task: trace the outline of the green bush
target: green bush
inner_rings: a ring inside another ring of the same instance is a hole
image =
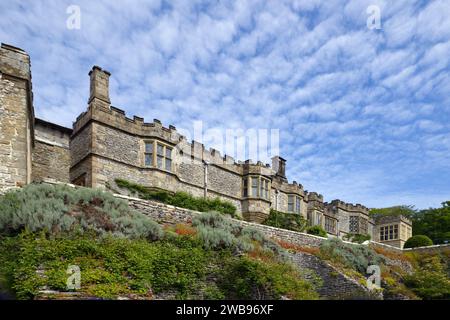
[[[351,244],[347,244],[336,238],[332,238],[323,242],[320,246],[320,250],[319,254],[321,258],[344,266],[355,270],[365,275],[368,265],[381,265],[384,261],[383,257],[379,255],[371,248],[365,245]]]
[[[414,273],[405,276],[405,285],[411,289],[416,294],[423,299],[450,299],[450,281],[446,272],[444,263],[441,263],[439,256],[433,256],[431,257],[427,257],[420,261],[420,265]]]
[[[362,244],[362,243],[371,239],[371,236],[367,234],[357,234],[351,233],[344,236],[343,239],[349,241],[356,243]]]
[[[273,259],[265,261],[252,259],[244,255],[233,256],[228,250],[210,251],[203,248],[193,239],[179,236],[170,241],[148,242],[144,240],[133,240],[108,236],[96,240],[87,235],[68,238],[55,237],[50,239],[43,233],[39,234],[24,232],[17,236],[0,238],[0,287],[9,289],[19,299],[29,299],[35,297],[43,287],[53,290],[66,291],[67,271],[68,265],[78,265],[81,271],[81,287],[77,292],[83,296],[115,299],[119,296],[139,297],[149,299],[168,295],[180,299],[202,298],[221,299],[250,298],[255,299],[278,299],[284,296],[293,299],[316,299],[317,295],[314,290],[314,285],[306,281],[295,267],[287,263]],[[252,235],[260,236],[250,230],[248,237]]]
[[[265,225],[299,232],[303,232],[308,224],[307,220],[303,218],[300,214],[285,213],[271,209],[269,217],[262,223]]]
[[[266,299],[279,299],[283,296],[292,299],[310,300],[319,298],[316,293],[312,284],[303,280],[301,274],[292,265],[285,263],[264,263],[260,261],[247,258],[242,258],[238,259],[234,259],[225,266],[218,286],[224,291],[227,299],[254,299],[259,300]]]
[[[407,240],[404,245],[404,248],[411,248],[427,246],[433,245],[433,244],[432,240],[428,237],[424,235],[414,235]]]
[[[152,294],[156,294],[164,292],[174,292],[178,298],[185,298],[197,292],[196,283],[204,278],[207,264],[211,260],[209,252],[198,246],[193,245],[179,246],[169,242],[162,241],[149,243],[145,240],[132,240],[124,238],[107,237],[95,240],[86,235],[69,238],[60,238],[48,239],[44,234],[22,233],[20,236],[0,239],[0,279],[4,279],[0,286],[11,288],[19,299],[33,298],[44,285],[53,290],[66,291],[67,269],[69,265],[76,265],[80,267],[81,273],[81,289],[77,291],[85,295],[103,298],[115,298],[119,295],[127,295],[132,294],[150,298]]]
[[[307,233],[310,234],[320,236],[326,238],[328,237],[327,233],[321,226],[317,225],[306,228],[308,229],[307,230]]]
[[[253,228],[240,226],[237,222],[218,213],[210,212],[212,213],[205,213],[194,217],[192,223],[198,232],[197,236],[202,242],[206,249],[212,249],[216,250],[221,249],[230,249],[236,252],[248,252],[254,249],[256,244],[260,245],[265,251],[273,253],[277,255],[284,256],[285,252],[282,248],[272,241],[268,239],[259,231]]]
[[[14,235],[25,229],[35,232],[44,230],[54,235],[61,233],[74,233],[93,232],[98,235],[111,234],[122,237],[135,238],[144,238],[155,240],[163,237],[163,232],[159,225],[144,215],[129,208],[126,201],[114,197],[111,193],[89,188],[74,188],[62,185],[32,184],[21,189],[11,191],[0,197],[0,233]]]
[[[219,198],[209,199],[195,197],[188,193],[182,192],[170,193],[166,191],[156,191],[150,190],[144,186],[121,179],[116,179],[115,181],[118,187],[126,189],[143,199],[148,200],[154,200],[175,206],[197,211],[204,212],[214,211],[229,215],[233,217],[237,217],[236,212],[236,207],[231,202],[220,200]]]

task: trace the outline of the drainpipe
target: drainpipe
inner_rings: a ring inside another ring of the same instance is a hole
[[[204,168],[204,196],[205,200],[207,198],[208,186],[208,165],[209,163],[207,161],[203,160]]]
[[[278,211],[278,196],[279,192],[278,189],[276,189],[275,194],[276,194],[275,201],[275,210]]]

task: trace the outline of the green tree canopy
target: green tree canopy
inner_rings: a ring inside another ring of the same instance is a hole
[[[432,239],[434,244],[440,244],[450,242],[450,200],[442,203],[442,208],[432,208],[416,212],[413,216],[413,235],[422,234],[426,235]]]
[[[414,215],[416,211],[413,206],[403,205],[398,205],[400,206],[396,206],[384,208],[375,208],[370,210],[370,215],[375,219],[379,217],[386,216],[398,216],[402,215],[406,217],[411,219]]]

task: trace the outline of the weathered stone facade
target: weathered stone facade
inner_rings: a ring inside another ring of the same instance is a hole
[[[330,235],[342,237],[350,233],[369,234],[374,240],[380,230],[374,227],[374,221],[369,217],[367,208],[359,204],[354,205],[335,200],[330,203],[324,203],[322,195],[304,190],[302,185],[294,181],[289,183],[285,173],[287,161],[277,155],[272,160],[272,165],[249,161],[238,161],[213,149],[206,149],[204,145],[195,141],[189,141],[172,126],[165,127],[156,118],[149,124],[139,117],[128,118],[124,111],[111,105],[109,90],[110,73],[95,65],[90,72],[90,92],[87,110],[78,116],[73,125],[73,130],[33,118],[30,63],[28,55],[22,50],[2,44],[0,55],[0,190],[50,178],[54,180],[92,187],[106,188],[115,184],[115,179],[120,178],[141,184],[149,188],[171,191],[186,191],[197,197],[219,198],[233,203],[242,217],[248,221],[261,222],[267,218],[271,209],[303,216],[312,225],[321,225]],[[404,242],[403,238],[391,244],[402,246]]]
[[[374,228],[374,240],[379,242],[398,247],[403,248],[404,244],[408,238],[412,237],[412,224],[410,220],[403,216],[386,216],[382,217],[376,218],[376,224]]]
[[[70,156],[69,141],[72,130],[35,118],[35,146],[32,153],[32,177],[33,181],[41,181],[50,178],[61,182],[70,183],[70,178],[69,174],[70,166]]]
[[[1,44],[0,51],[0,192],[10,188],[24,185],[31,182],[31,150],[34,144],[33,124],[34,114],[33,116],[31,81],[30,59],[27,53],[20,49],[5,44]]]

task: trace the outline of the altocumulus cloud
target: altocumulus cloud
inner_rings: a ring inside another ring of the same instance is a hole
[[[26,49],[31,54],[36,112],[39,117],[67,126],[86,108],[88,81],[87,73],[92,65],[97,64],[112,72],[111,93],[113,104],[148,120],[159,118],[166,124],[182,126],[195,120],[202,120],[205,128],[280,128],[280,153],[288,159],[288,177],[301,182],[307,189],[322,192],[327,200],[334,198],[376,206],[412,204],[420,208],[435,206],[450,197],[450,2],[446,0],[424,1],[401,0],[397,1],[316,1],[310,0],[282,1],[44,1],[1,1],[0,40]],[[367,7],[374,4],[381,8],[381,30],[370,30],[366,27]],[[67,7],[74,4],[81,8],[81,30],[66,29]]]

